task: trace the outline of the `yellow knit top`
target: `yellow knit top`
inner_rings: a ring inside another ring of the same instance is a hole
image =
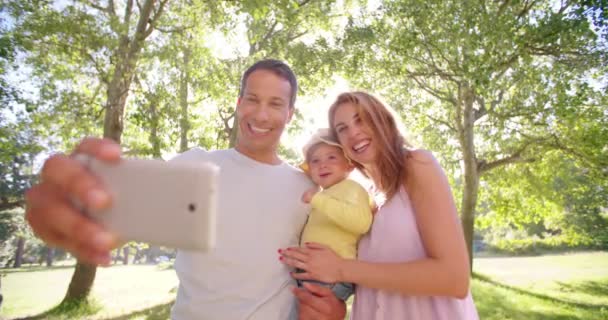
[[[356,258],[358,240],[369,230],[372,222],[372,214],[369,195],[363,187],[353,180],[346,179],[329,188],[316,193],[311,200],[312,209],[309,215],[308,221],[304,228],[301,238],[301,244],[308,242],[315,242],[330,246],[340,257],[352,259]]]

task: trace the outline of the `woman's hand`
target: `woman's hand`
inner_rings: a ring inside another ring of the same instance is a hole
[[[279,250],[280,260],[285,264],[291,267],[304,270],[304,272],[298,273],[292,273],[293,278],[301,280],[314,280],[329,283],[344,282],[343,275],[344,264],[345,260],[337,255],[332,249],[324,245],[316,243],[306,243],[304,247],[293,247]]]

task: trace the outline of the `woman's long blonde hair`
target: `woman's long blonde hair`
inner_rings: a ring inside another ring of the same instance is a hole
[[[364,92],[347,92],[339,95],[334,103],[330,106],[329,113],[329,124],[333,134],[337,137],[337,132],[335,131],[334,120],[336,110],[341,105],[349,103],[355,106],[360,118],[370,127],[376,144],[378,153],[375,164],[379,177],[373,177],[379,180],[374,182],[377,188],[386,195],[386,199],[389,199],[398,192],[401,185],[407,174],[405,169],[404,158],[409,153],[408,148],[412,146],[404,137],[400,131],[393,111],[388,107],[383,104],[380,100],[369,94]],[[366,177],[370,178],[370,172],[361,164],[354,161],[355,167],[361,171]]]

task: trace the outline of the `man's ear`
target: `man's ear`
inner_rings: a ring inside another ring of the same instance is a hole
[[[241,100],[243,98],[239,97],[238,96],[236,105],[238,108],[239,104],[240,106]]]
[[[288,124],[292,119],[295,111],[295,107],[290,107],[288,113],[289,111],[287,122]]]

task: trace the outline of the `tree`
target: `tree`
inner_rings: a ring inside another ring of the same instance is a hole
[[[558,149],[587,159],[589,164],[598,167],[605,163],[605,152],[591,146],[592,155],[585,152],[569,139],[571,133],[559,124],[564,119],[577,119],[581,123],[594,123],[598,120],[591,115],[598,109],[596,97],[604,95],[601,90],[593,89],[587,82],[589,77],[596,77],[599,70],[605,70],[606,55],[582,5],[574,2],[526,1],[517,2],[407,1],[385,1],[378,10],[358,20],[351,20],[343,42],[346,54],[346,77],[383,95],[398,109],[410,127],[422,134],[425,145],[444,151],[443,160],[449,172],[460,171],[458,179],[461,217],[468,248],[471,254],[476,208],[481,179],[495,168],[536,160],[549,150]]]
[[[28,57],[35,67],[34,73],[40,76],[41,85],[40,102],[46,102],[50,107],[37,116],[56,116],[57,112],[74,113],[72,109],[61,110],[66,107],[75,106],[76,110],[81,109],[93,121],[85,121],[81,115],[71,123],[86,130],[96,123],[101,111],[105,114],[103,125],[103,136],[120,142],[123,130],[123,122],[124,110],[134,73],[146,40],[155,29],[164,10],[167,0],[148,0],[141,3],[130,0],[123,4],[116,4],[112,1],[76,1],[61,8],[54,7],[51,3],[39,3],[35,1],[15,3],[9,3],[9,10],[15,20],[14,34],[21,47],[30,53]],[[87,297],[95,277],[96,267],[78,262],[64,301],[83,301]],[[101,88],[105,89],[105,103],[101,103]],[[78,77],[74,71],[85,75]],[[45,80],[45,75],[53,75]],[[90,90],[87,84],[94,89]],[[65,87],[58,85],[63,83]]]

